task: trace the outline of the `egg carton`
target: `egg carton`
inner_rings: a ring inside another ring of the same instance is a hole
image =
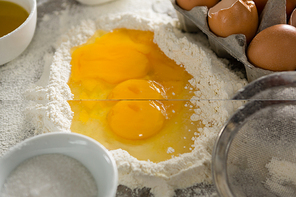
[[[172,3],[175,9],[180,22],[181,28],[185,31],[191,33],[201,31],[207,35],[210,45],[212,49],[219,57],[226,58],[233,58],[240,62],[244,65],[246,72],[248,81],[250,82],[262,76],[274,73],[274,71],[267,70],[256,67],[249,62],[246,55],[247,44],[245,35],[241,34],[234,34],[224,38],[216,36],[209,28],[207,20],[208,8],[205,6],[197,6],[189,11],[185,10],[178,6],[175,0],[171,0]],[[260,16],[259,20],[259,26],[257,32],[258,33],[268,27],[278,24],[286,24],[286,0],[268,0]]]

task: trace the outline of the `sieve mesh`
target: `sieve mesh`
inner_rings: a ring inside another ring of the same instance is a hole
[[[272,158],[296,163],[295,151],[296,149],[296,106],[289,104],[282,104],[275,106],[267,107],[252,115],[241,128],[235,136],[229,149],[227,161],[227,172],[230,188],[235,196],[250,196],[254,197],[271,196],[276,196],[274,191],[279,190],[276,188],[269,188],[279,185],[277,184],[270,184],[265,181],[270,180],[270,174],[267,167]],[[287,196],[287,190],[290,190],[290,186],[286,184],[283,184],[282,191],[276,192],[282,196]],[[281,170],[282,166],[276,166]]]
[[[221,131],[213,151],[213,176],[218,192],[221,196],[254,197],[262,197],[266,196],[271,197],[283,197],[296,196],[296,96],[295,92],[296,76],[295,72],[289,73],[284,73],[268,76],[263,78],[250,84],[246,89],[234,97],[248,100],[247,104],[236,112]],[[254,94],[254,89],[260,90]],[[285,78],[289,80],[282,83]],[[270,86],[271,80],[273,84]]]

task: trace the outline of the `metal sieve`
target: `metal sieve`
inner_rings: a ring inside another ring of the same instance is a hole
[[[218,137],[213,150],[213,157],[212,168],[213,178],[218,194],[223,197],[262,197],[266,196],[271,197],[282,197],[296,196],[296,176],[292,176],[296,173],[296,72],[281,72],[265,76],[251,83],[238,93],[233,99],[238,100],[245,100],[246,104],[243,106],[232,116],[221,130]]]

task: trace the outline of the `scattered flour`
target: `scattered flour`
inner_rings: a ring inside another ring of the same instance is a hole
[[[57,196],[70,197],[92,197],[97,196],[98,191],[95,180],[89,171],[78,161],[70,157],[60,154],[46,154],[44,155],[40,155],[29,159],[20,164],[8,177],[2,189],[1,194],[2,197],[28,197],[26,196],[36,197],[40,196],[45,197]]]
[[[175,151],[172,147],[168,147],[167,151],[168,155],[170,153],[176,152]]]
[[[295,196],[296,189],[296,163],[294,163],[287,161],[278,159],[273,157],[270,162],[266,165],[267,170],[268,169],[270,177],[266,179],[265,186],[271,191],[275,194],[281,197],[284,197]]]
[[[123,27],[131,29],[146,30],[153,31],[155,36],[154,41],[167,56],[183,66],[193,77],[190,82],[195,88],[195,95],[192,99],[193,107],[195,111],[195,115],[191,117],[191,121],[202,120],[205,127],[199,130],[200,136],[195,138],[195,144],[191,153],[186,153],[163,162],[155,163],[148,161],[140,161],[130,155],[124,150],[119,149],[111,151],[117,163],[119,174],[119,184],[134,188],[148,187],[156,197],[174,196],[174,190],[180,188],[186,188],[200,182],[211,183],[211,156],[212,150],[217,134],[224,123],[230,115],[240,105],[236,102],[232,103],[224,100],[230,98],[234,95],[236,91],[243,87],[247,82],[233,73],[226,67],[227,61],[220,59],[210,50],[204,35],[196,34],[194,35],[182,33],[176,26],[176,22],[174,19],[149,13],[142,13],[141,15],[125,13],[125,14],[111,15],[99,18],[98,20],[87,20],[81,21],[81,24],[70,29],[68,33],[64,35],[62,41],[55,54],[50,69],[50,73],[47,87],[36,86],[30,89],[27,93],[27,97],[33,100],[37,100],[38,104],[33,105],[28,109],[34,117],[36,128],[36,134],[49,132],[66,130],[70,133],[70,127],[73,114],[66,100],[74,98],[67,84],[69,78],[71,66],[70,63],[70,49],[85,42],[97,29],[110,30]]]

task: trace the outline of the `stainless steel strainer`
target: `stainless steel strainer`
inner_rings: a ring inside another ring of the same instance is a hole
[[[214,182],[219,195],[225,197],[262,197],[266,196],[271,197],[281,197],[296,196],[296,72],[281,72],[263,77],[251,83],[243,90],[236,95],[234,99],[246,100],[246,104],[237,111],[228,121],[221,131],[216,142],[213,152],[213,158],[212,169]]]

